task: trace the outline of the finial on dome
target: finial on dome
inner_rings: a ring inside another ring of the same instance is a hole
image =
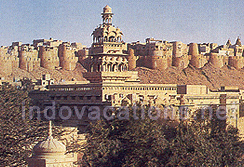
[[[49,122],[49,128],[48,139],[53,139],[52,134],[52,124],[50,119]]]

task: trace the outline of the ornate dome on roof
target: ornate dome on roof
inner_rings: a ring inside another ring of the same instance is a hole
[[[40,142],[34,146],[33,150],[35,154],[50,153],[65,153],[66,151],[66,146],[57,140],[52,138],[53,137],[49,137],[44,141]]]
[[[51,123],[50,121],[49,130],[49,135],[47,139],[38,143],[34,146],[33,150],[35,157],[47,157],[60,156],[64,156],[66,152],[66,146],[57,140],[52,137]]]

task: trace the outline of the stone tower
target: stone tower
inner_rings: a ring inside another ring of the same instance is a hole
[[[21,49],[19,52],[19,68],[20,68],[29,72],[34,70],[35,68],[40,67],[40,59],[38,57],[38,51],[32,47],[24,45],[23,46],[22,44]]]
[[[59,61],[58,52],[58,48],[54,47],[44,46],[40,46],[39,49],[40,64],[42,68],[43,67],[49,69],[56,69],[54,68],[59,67]]]
[[[189,57],[187,53],[187,46],[181,42],[179,41],[175,41],[177,42],[173,42],[173,49],[172,64],[173,66],[183,68],[187,68],[189,63]]]
[[[165,45],[161,40],[157,40],[153,38],[147,38],[146,41],[146,46],[148,54],[146,59],[145,60],[144,64],[149,68],[154,69],[161,69],[159,70],[166,69],[168,66],[168,56],[165,55],[163,49],[165,46]]]
[[[125,73],[128,69],[128,62],[127,57],[128,59],[127,43],[121,40],[123,34],[121,30],[113,25],[112,24],[112,19],[113,15],[112,10],[108,5],[103,8],[102,19],[103,23],[98,26],[92,33],[93,38],[93,42],[89,51],[89,54],[86,62],[88,67],[86,72],[82,75],[91,82],[104,82],[105,80],[109,82],[113,81],[114,82],[118,82],[126,80],[137,72],[131,71],[129,75],[129,73]],[[134,58],[131,57],[131,67],[134,67]]]
[[[190,64],[196,67],[197,68],[202,68],[207,62],[207,61],[206,57],[200,54],[199,55],[199,51],[198,44],[196,43],[190,43],[189,46],[189,54],[191,57]]]
[[[134,54],[134,50],[130,48],[129,50],[129,54],[127,58],[128,60],[128,70],[132,70],[132,69],[136,68],[136,58]]]
[[[190,43],[189,48],[189,55],[191,55],[195,56],[199,54],[198,47],[197,43]]]
[[[75,69],[77,61],[78,61],[78,57],[75,57],[75,53],[71,46],[66,43],[64,43],[59,46],[59,48],[58,52],[60,63],[60,67],[61,67],[66,70],[69,70],[70,71]]]
[[[93,36],[93,42],[90,51],[89,56],[90,60],[89,64],[90,64],[88,71],[92,72],[107,71],[115,72],[118,71],[127,71],[128,69],[127,54],[125,54],[127,51],[127,45],[126,43],[122,41],[122,36],[123,34],[121,30],[112,25],[112,20],[113,14],[111,9],[107,4],[103,9],[102,17],[103,21],[103,24],[102,24],[94,30],[92,34]]]
[[[219,53],[212,53],[210,54],[209,63],[211,63],[214,67],[219,68],[220,68],[224,66],[224,56],[222,55],[217,54]]]
[[[12,69],[13,65],[12,67],[11,55],[9,54],[8,53],[8,48],[0,47],[0,62],[1,72],[2,72],[7,75],[11,74],[12,73]]]

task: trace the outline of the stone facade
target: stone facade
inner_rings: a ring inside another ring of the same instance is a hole
[[[72,46],[68,43],[64,43],[60,45],[59,46],[59,50],[58,50],[59,52],[58,53],[60,61],[60,65],[63,69],[68,70],[74,70],[76,66],[77,60],[78,62],[78,57],[76,57],[76,50],[71,47]]]
[[[19,68],[20,68],[29,72],[34,70],[35,68],[40,67],[40,58],[38,58],[38,50],[36,49],[32,46],[27,45],[23,45],[22,44],[21,49],[19,52]]]
[[[233,45],[229,39],[225,45],[218,46],[216,43],[203,43],[197,44],[195,43],[185,44],[179,41],[175,41],[171,42],[159,40],[152,38],[147,38],[145,43],[136,42],[126,43],[122,40],[123,33],[119,28],[112,25],[112,20],[113,16],[112,9],[108,6],[103,8],[102,19],[102,23],[92,32],[93,42],[90,48],[87,48],[79,43],[74,43],[64,42],[60,40],[48,39],[41,39],[33,40],[33,44],[23,44],[20,42],[13,42],[11,46],[3,47],[0,48],[0,64],[2,71],[5,75],[11,75],[13,69],[18,67],[29,72],[30,72],[39,67],[50,69],[50,70],[63,68],[64,69],[70,71],[74,70],[77,62],[81,63],[88,71],[123,71],[131,70],[137,67],[146,67],[152,69],[156,69],[163,70],[169,67],[174,66],[178,68],[186,68],[190,65],[200,69],[209,63],[218,68],[228,65],[237,69],[242,69],[244,66],[244,48],[239,37]]]
[[[80,43],[74,43],[64,42],[60,40],[53,40],[51,37],[49,40],[45,39],[34,40],[32,44],[23,44],[20,42],[13,42],[12,45],[7,47],[5,46],[0,47],[0,64],[2,71],[6,76],[12,73],[13,69],[18,68],[25,70],[28,72],[30,72],[39,67],[41,67],[49,69],[53,69],[62,68],[66,70],[70,71],[74,70],[78,61],[79,53],[78,55],[79,50],[81,52],[85,46]]]
[[[55,104],[56,107],[67,106],[74,108],[75,105],[80,110],[84,110],[84,116],[81,121],[73,114],[70,119],[61,123],[78,127],[81,132],[84,132],[89,121],[89,107],[96,106],[101,111],[107,106],[119,107],[139,103],[144,105],[160,107],[158,108],[168,107],[172,109],[172,113],[168,116],[172,119],[180,120],[180,107],[187,107],[187,111],[186,115],[190,119],[194,117],[194,111],[206,107],[213,105],[218,106],[225,106],[227,113],[227,123],[239,127],[238,120],[243,109],[240,107],[243,102],[242,98],[244,93],[236,87],[222,87],[218,90],[213,91],[204,85],[188,85],[166,84],[142,84],[139,79],[137,71],[130,71],[138,66],[145,66],[149,68],[162,70],[172,66],[180,68],[186,68],[189,64],[197,68],[201,68],[207,63],[211,63],[215,66],[220,68],[225,65],[230,65],[229,60],[230,55],[226,55],[226,48],[229,54],[233,49],[229,41],[228,45],[219,47],[215,44],[200,44],[192,43],[188,45],[178,42],[170,42],[158,40],[151,38],[146,39],[146,43],[141,43],[137,42],[129,44],[124,43],[121,38],[122,32],[117,28],[112,25],[112,18],[113,14],[111,8],[106,6],[102,12],[103,23],[93,31],[93,44],[89,50],[83,49],[78,51],[79,59],[80,63],[87,69],[87,72],[83,72],[83,77],[87,79],[90,83],[77,84],[50,85],[47,91],[36,90],[30,93],[34,103],[38,104],[43,108]],[[241,47],[239,39],[236,46]],[[233,54],[232,57],[238,57]]]

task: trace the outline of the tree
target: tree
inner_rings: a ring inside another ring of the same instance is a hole
[[[29,91],[33,90],[35,86],[32,81],[31,79],[25,77],[19,81],[21,81],[21,89],[26,90],[24,91]]]
[[[166,163],[171,153],[169,149],[169,143],[165,136],[165,132],[169,130],[170,128],[168,124],[152,120],[146,115],[145,118],[136,120],[134,118],[130,117],[129,120],[119,120],[118,118],[108,121],[103,118],[97,122],[91,123],[87,137],[87,142],[85,146],[83,151],[84,155],[82,164],[85,166],[152,166],[160,166]],[[168,136],[172,136],[171,132]],[[130,116],[132,115],[131,111]]]
[[[218,120],[216,116],[217,106],[212,106],[213,111],[211,120],[209,116],[209,110],[204,116],[203,120],[201,116],[201,110],[195,112],[197,116],[195,120],[189,121],[182,121],[179,125],[177,129],[177,134],[170,147],[171,150],[174,154],[170,157],[169,164],[171,166],[234,166],[240,166],[240,160],[242,155],[244,151],[243,146],[243,142],[240,140],[238,130],[231,126],[226,126],[225,120]]]
[[[47,136],[47,123],[42,121],[36,120],[34,119],[32,120],[28,118],[28,113],[27,109],[29,105],[28,91],[17,89],[16,87],[9,84],[3,84],[0,88],[0,135],[0,164],[4,166],[20,166],[26,163],[26,159],[30,156],[33,144]],[[26,109],[26,115],[23,115],[22,110],[23,105]]]
[[[175,121],[159,119],[156,121],[150,119],[147,115],[144,119],[135,120],[131,116],[129,120],[123,120],[115,119],[108,121],[102,118],[101,120],[91,123],[89,131],[87,135],[87,142],[81,150],[84,154],[82,162],[83,166],[114,166],[118,167],[123,166],[240,166],[240,159],[243,154],[243,143],[238,136],[238,130],[230,126],[223,128],[224,123],[221,121],[218,123],[216,118],[204,120],[199,117],[197,119],[181,121],[177,124]],[[130,115],[132,115],[132,111],[130,111]]]

